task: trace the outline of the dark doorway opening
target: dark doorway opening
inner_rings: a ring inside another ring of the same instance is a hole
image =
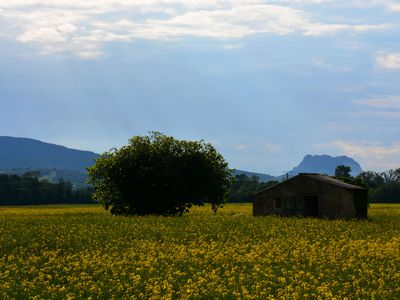
[[[306,195],[303,197],[304,201],[304,216],[309,217],[318,217],[318,197],[314,195]]]

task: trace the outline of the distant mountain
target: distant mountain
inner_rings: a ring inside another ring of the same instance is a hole
[[[259,180],[259,181],[264,182],[273,181],[271,180],[276,180],[276,177],[267,174],[261,173],[257,173],[248,171],[240,170],[235,170],[234,175],[239,175],[243,174],[249,177],[253,176],[257,176]]]
[[[0,136],[0,173],[17,174],[22,174],[29,171],[40,171],[40,178],[55,181],[62,179],[73,182],[78,186],[84,185],[86,178],[86,167],[93,165],[96,158],[100,155],[94,152],[71,149],[63,146],[47,143],[35,139]],[[323,174],[334,175],[335,168],[339,165],[343,165],[350,166],[352,170],[352,175],[357,175],[362,172],[361,167],[354,159],[346,156],[332,157],[328,155],[306,155],[301,163],[289,173],[292,176],[302,172],[309,173],[319,173]],[[281,180],[283,176],[276,177],[263,173],[258,173],[241,170],[235,170],[234,175],[244,174],[247,176],[257,176],[261,182],[267,182],[273,180]]]
[[[363,171],[359,163],[350,157],[344,156],[333,157],[328,155],[306,155],[298,166],[294,168],[289,173],[289,177],[295,176],[300,173],[314,173],[327,174],[334,177],[336,166],[343,165],[351,167],[351,175],[356,176]],[[235,170],[235,175],[245,174],[247,176],[257,176],[261,182],[266,182],[275,180],[280,181],[286,179],[286,173],[280,176],[274,177],[274,176],[262,173],[256,173],[248,171],[240,170]]]
[[[351,175],[356,176],[363,171],[360,164],[350,157],[344,156],[333,157],[328,155],[306,155],[300,164],[292,170],[289,174],[293,176],[299,173],[314,173],[327,174],[333,176],[335,173],[336,166],[343,165],[351,167]]]
[[[47,143],[37,140],[26,138],[7,137],[3,136],[0,139],[0,169],[49,169],[47,170],[56,169],[85,173],[85,168],[94,164],[94,160],[100,156],[94,152],[77,150],[58,145]]]
[[[50,181],[56,182],[61,179],[72,182],[77,186],[85,185],[86,177],[86,167],[93,165],[95,160],[100,155],[93,152],[77,150],[58,145],[47,143],[37,140],[26,138],[21,138],[0,136],[0,173],[15,174],[21,175],[24,173],[32,171],[40,171],[40,179],[46,179]]]

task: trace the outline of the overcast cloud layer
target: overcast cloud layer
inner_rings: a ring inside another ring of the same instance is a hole
[[[21,42],[34,44],[42,54],[58,52],[71,52],[83,58],[96,58],[102,54],[102,44],[116,41],[131,42],[139,39],[160,40],[169,41],[182,39],[186,37],[199,37],[225,40],[242,38],[253,35],[267,34],[282,35],[296,34],[316,36],[331,35],[341,31],[363,32],[367,31],[384,30],[391,27],[391,24],[356,22],[323,22],[303,9],[287,6],[291,4],[303,5],[318,4],[330,1],[226,1],[219,0],[211,1],[169,1],[161,0],[139,1],[116,0],[102,1],[88,0],[84,1],[70,0],[47,1],[43,0],[18,0],[14,1],[2,0],[0,4],[0,16],[3,22],[2,35]],[[383,64],[389,59],[397,59],[392,57],[379,57]],[[397,9],[389,2],[382,2],[390,9]]]
[[[125,143],[130,136],[156,130],[187,139],[203,138],[212,142],[226,157],[233,167],[276,174],[287,171],[307,153],[338,155],[346,154],[358,159],[365,169],[383,170],[400,166],[400,88],[398,82],[400,74],[400,2],[389,0],[341,1],[319,0],[232,0],[191,1],[171,0],[130,1],[126,0],[0,0],[0,103],[3,107],[0,113],[0,134],[33,137],[100,152]]]

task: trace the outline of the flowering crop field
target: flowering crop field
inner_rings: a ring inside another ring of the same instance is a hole
[[[371,205],[368,221],[323,220],[308,218],[255,217],[251,216],[251,205],[227,205],[215,215],[209,207],[196,208],[183,217],[113,217],[98,206],[64,206],[6,207],[0,208],[0,299],[132,299],[171,299],[208,299],[212,298],[227,299],[239,298],[252,299],[400,299],[400,205]]]

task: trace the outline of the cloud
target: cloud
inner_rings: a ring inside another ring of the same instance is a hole
[[[389,28],[387,24],[335,24],[316,20],[316,16],[310,14],[303,10],[291,7],[291,5],[316,5],[331,1],[327,0],[277,0],[273,1],[253,0],[215,0],[205,1],[183,0],[150,0],[146,1],[122,0],[12,0],[0,0],[0,20],[1,24],[0,35],[4,34],[22,43],[34,44],[43,54],[62,52],[74,53],[83,58],[94,58],[103,54],[102,48],[103,44],[113,42],[131,42],[138,39],[153,40],[174,41],[188,37],[210,38],[220,40],[226,45],[234,45],[226,40],[235,40],[254,35],[285,35],[294,34],[310,36],[333,35],[340,31],[362,32]]]
[[[400,3],[396,3],[392,1],[386,6],[390,9],[388,10],[390,10],[394,12],[400,12]]]
[[[379,53],[376,57],[376,62],[378,67],[383,69],[396,70],[400,70],[400,53]]]
[[[368,121],[372,121],[374,119],[379,122],[384,123],[390,122],[393,123],[398,124],[398,120],[400,119],[400,111],[393,111],[371,110],[367,110],[365,111],[361,111],[363,112],[353,114],[354,117],[361,117]]]
[[[385,96],[383,97],[373,97],[365,99],[361,99],[353,100],[353,102],[357,105],[370,107],[381,110],[394,110],[392,109],[400,110],[400,96]]]
[[[223,44],[223,49],[226,50],[234,50],[243,48],[245,46],[242,44],[225,44],[224,46]]]
[[[370,7],[379,6],[383,7],[389,11],[395,13],[400,11],[400,4],[395,0],[354,0],[351,2],[354,6],[359,7]]]
[[[234,149],[240,151],[245,150],[249,147],[245,144],[237,144],[233,146]]]
[[[358,31],[379,30],[387,28],[387,25],[357,25],[335,24],[326,24],[312,21],[309,15],[304,11],[283,6],[276,5],[256,4],[248,5],[234,6],[228,9],[202,10],[188,12],[165,19],[149,19],[142,22],[133,21],[125,19],[113,23],[105,22],[100,22],[95,25],[104,30],[112,30],[114,33],[121,32],[127,33],[132,39],[136,38],[149,39],[174,39],[187,36],[215,38],[216,39],[237,39],[252,35],[261,34],[286,35],[295,33],[305,35],[315,36],[324,35],[330,35],[342,30]]]
[[[264,149],[268,152],[277,152],[281,150],[281,146],[279,145],[269,143],[265,143],[264,145]]]
[[[400,167],[400,142],[394,143],[390,145],[385,145],[381,143],[375,142],[354,142],[342,140],[338,140],[331,143],[332,146],[337,148],[340,152],[347,155],[359,160],[366,169],[381,171],[393,168],[397,168]]]
[[[232,145],[232,148],[239,151],[245,151],[245,150],[249,152],[263,153],[267,152],[268,153],[275,153],[281,150],[282,146],[270,143],[264,143],[260,142],[262,143],[253,143],[249,144],[241,143]]]
[[[339,66],[336,64],[331,63],[323,59],[318,58],[314,58],[316,59],[313,59],[312,64],[317,67],[328,71],[337,72],[351,72],[353,69],[351,67],[345,66]]]
[[[399,12],[400,10],[400,3],[394,0],[375,0],[373,2],[379,5],[383,5],[384,7],[390,11],[395,12]]]
[[[364,119],[369,122],[373,121],[381,123],[387,126],[388,122],[397,126],[400,118],[400,95],[391,95],[389,96],[374,96],[369,98],[361,99],[357,99],[352,101],[354,104],[360,107],[356,112],[352,113],[352,117],[360,118]]]

